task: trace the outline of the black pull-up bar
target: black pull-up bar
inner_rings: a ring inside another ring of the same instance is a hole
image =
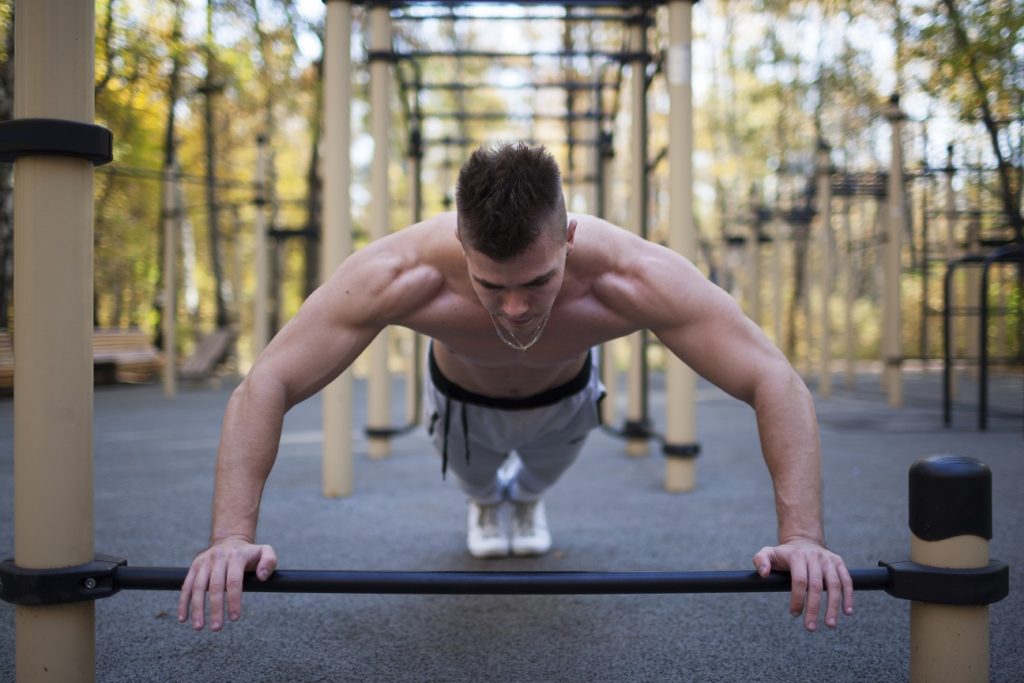
[[[673,594],[785,592],[792,588],[789,574],[775,572],[764,578],[752,571],[699,571],[677,572],[647,571],[541,571],[537,572],[278,570],[263,582],[250,573],[245,577],[243,587],[247,592],[362,594],[537,595],[566,594]],[[0,563],[0,599],[17,604],[41,605],[106,598],[122,590],[180,590],[186,578],[187,567],[129,567],[124,559],[101,555],[89,564],[53,570],[35,570],[18,567],[10,560]],[[1008,595],[1008,566],[997,561],[978,569],[941,569],[908,562],[882,563],[876,568],[850,570],[855,590],[884,590],[894,597],[945,604],[991,604]]]
[[[784,592],[791,590],[789,574],[773,573],[764,579],[752,571],[661,572],[657,571],[623,572],[562,571],[544,572],[446,571],[369,571],[279,570],[264,582],[250,574],[245,577],[243,588],[249,592],[273,592],[371,594],[499,594],[532,595],[567,594],[683,594],[716,593]],[[117,568],[114,578],[114,589],[180,590],[187,574],[185,568],[121,566]],[[855,590],[886,590],[890,585],[890,571],[884,567],[851,571]]]

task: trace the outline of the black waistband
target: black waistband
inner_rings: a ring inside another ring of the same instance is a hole
[[[470,391],[448,380],[442,373],[436,361],[431,344],[429,355],[429,369],[431,380],[441,394],[453,400],[469,404],[504,410],[523,410],[548,406],[581,392],[589,383],[592,370],[592,354],[588,351],[584,364],[575,377],[563,384],[533,395],[524,397],[508,398],[487,396]]]

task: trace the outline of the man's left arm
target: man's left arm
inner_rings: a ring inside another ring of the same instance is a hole
[[[754,407],[763,454],[773,482],[778,522],[778,545],[763,548],[752,558],[757,572],[764,577],[772,570],[790,572],[792,582],[790,611],[795,617],[803,613],[806,629],[815,630],[822,607],[822,592],[826,590],[825,625],[835,627],[841,611],[853,614],[853,583],[841,558],[825,547],[822,518],[821,459],[817,421],[810,393],[788,361],[756,325],[745,316],[731,297],[704,277],[691,263],[673,253],[651,245],[634,275],[637,310],[646,318],[646,325],[675,354],[700,375]]]
[[[821,461],[817,422],[810,394],[796,372],[784,361],[767,361],[750,402],[755,409],[763,454],[773,482],[778,523],[779,545],[762,548],[752,559],[759,575],[767,576],[772,569],[791,573],[792,587],[790,610],[795,617],[804,614],[805,628],[815,631],[821,609],[823,588],[828,592],[824,620],[829,628],[837,626],[840,607],[847,616],[853,612],[853,586],[848,570],[840,557],[826,548],[822,520],[821,481]]]

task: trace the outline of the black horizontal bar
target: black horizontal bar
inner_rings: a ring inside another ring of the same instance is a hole
[[[414,87],[420,90],[467,91],[486,89],[493,90],[562,90],[574,92],[584,92],[589,93],[599,89],[612,88],[617,87],[615,83],[576,81],[566,81],[564,82],[536,82],[509,84],[479,82],[475,83],[447,82],[431,82],[421,83]]]
[[[464,58],[509,59],[556,58],[562,59],[581,58],[604,58],[622,61],[652,61],[652,55],[645,52],[639,52],[596,50],[565,50],[524,52],[473,50],[449,50],[445,51],[419,50],[400,51],[382,50],[372,50],[367,53],[368,60],[396,60],[420,58]]]
[[[600,113],[589,111],[584,112],[562,113],[541,112],[533,113],[499,112],[436,112],[426,111],[419,114],[416,118],[423,119],[454,120],[465,121],[469,120],[488,121],[578,121],[611,120],[616,116],[610,112]]]
[[[573,0],[569,2],[548,0],[525,0],[515,4],[528,7],[563,7],[567,6],[576,7],[606,7],[637,8],[652,7],[665,4],[666,0]],[[392,0],[388,2],[381,0],[357,0],[357,4],[387,5],[392,8],[415,5],[445,7],[454,5],[450,0]],[[462,7],[477,5],[488,5],[493,4],[506,5],[511,4],[506,0],[466,0],[454,3],[455,6]]]
[[[631,12],[629,13],[548,14],[508,15],[490,14],[462,14],[440,13],[411,15],[407,14],[392,14],[392,21],[405,22],[434,21],[554,21],[567,23],[598,22],[635,22],[638,14]]]
[[[492,572],[448,571],[430,572],[382,571],[278,570],[266,581],[260,581],[253,575],[246,575],[243,587],[248,592],[338,593],[349,594],[511,594],[534,595],[563,594],[671,594],[778,592],[790,591],[789,574],[775,573],[764,579],[752,571],[642,572],[594,572],[580,571],[536,572]],[[186,568],[120,566],[115,569],[114,590],[180,590],[187,574]],[[890,572],[885,568],[850,570],[856,590],[886,590],[890,584]]]

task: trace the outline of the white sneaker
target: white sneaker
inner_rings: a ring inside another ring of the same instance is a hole
[[[509,535],[502,511],[502,504],[483,505],[470,500],[468,518],[467,547],[470,554],[477,559],[505,557],[509,555]]]
[[[548,527],[544,505],[543,501],[524,502],[512,501],[511,540],[511,550],[514,555],[521,556],[541,555],[546,553],[551,549],[552,539]]]

